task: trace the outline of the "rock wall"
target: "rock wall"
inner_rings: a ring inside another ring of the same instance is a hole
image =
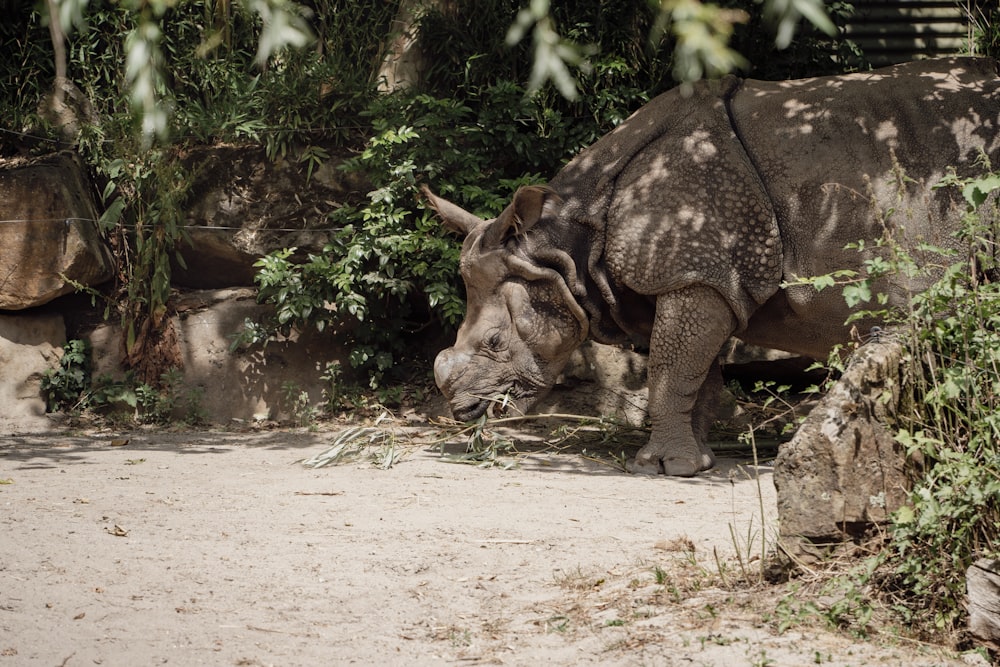
[[[186,200],[185,223],[191,242],[178,248],[185,265],[174,264],[171,281],[178,286],[194,289],[212,289],[253,285],[254,262],[263,255],[283,248],[296,247],[305,252],[320,252],[329,239],[329,214],[349,201],[358,200],[371,188],[363,178],[345,173],[339,169],[345,158],[334,155],[308,174],[302,164],[285,159],[274,161],[268,159],[263,149],[234,146],[192,148],[183,155],[183,165],[192,176],[192,185]]]
[[[335,155],[308,174],[305,166],[289,159],[269,160],[261,148],[225,146],[189,149],[180,157],[192,180],[184,215],[191,242],[178,247],[185,264],[173,266],[172,281],[178,288],[174,324],[178,333],[186,386],[199,391],[204,410],[216,425],[234,420],[287,418],[286,384],[292,383],[315,401],[321,400],[322,382],[319,377],[326,363],[345,361],[340,342],[329,334],[308,333],[247,352],[229,352],[231,339],[246,318],[262,318],[270,309],[256,303],[253,290],[202,291],[211,288],[253,285],[254,261],[272,250],[295,246],[306,252],[320,252],[329,238],[329,214],[346,202],[362,198],[369,188],[365,180],[340,171],[343,158]],[[100,214],[93,195],[95,188],[80,158],[70,151],[39,158],[0,161],[0,258],[0,430],[35,430],[49,427],[39,389],[41,373],[56,366],[68,333],[59,312],[75,308],[58,298],[76,291],[74,283],[98,287],[112,276],[113,257],[96,224]],[[74,328],[71,336],[88,338],[94,347],[95,373],[121,377],[121,330],[112,322]]]
[[[183,362],[184,386],[179,389],[183,393],[194,391],[201,409],[210,423],[222,426],[268,420],[287,420],[295,416],[286,398],[287,388],[308,393],[313,404],[322,401],[325,384],[320,377],[328,363],[338,363],[347,368],[347,356],[339,342],[329,333],[321,334],[311,329],[300,335],[244,350],[230,351],[232,337],[241,330],[245,318],[258,320],[271,313],[270,307],[256,303],[254,291],[249,288],[189,292],[180,297],[174,319]],[[104,323],[86,335],[94,354],[94,376],[107,375],[117,379],[121,378],[121,329],[116,323]]]
[[[45,414],[46,406],[40,392],[41,378],[47,370],[58,366],[63,346],[66,342],[64,320],[59,314],[0,314],[0,436],[16,433],[46,431],[51,425]]]

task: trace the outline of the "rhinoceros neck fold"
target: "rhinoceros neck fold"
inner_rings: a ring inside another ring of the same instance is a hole
[[[561,216],[535,228],[532,233],[532,242],[521,247],[522,259],[555,270],[562,278],[576,304],[586,313],[589,326],[589,337],[600,343],[611,344],[633,343],[648,345],[654,306],[653,301],[621,285],[608,273],[604,260],[605,233],[602,228],[588,224],[581,224],[573,218]],[[571,207],[577,204],[573,201],[569,201]]]

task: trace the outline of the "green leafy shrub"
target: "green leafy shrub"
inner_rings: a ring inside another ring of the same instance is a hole
[[[182,373],[177,368],[166,372],[156,387],[136,381],[134,375],[128,375],[120,381],[107,376],[92,377],[92,350],[87,340],[75,339],[64,344],[59,366],[44,372],[41,382],[41,394],[46,399],[47,412],[82,412],[88,410],[103,414],[124,409],[129,414],[128,419],[143,423],[167,423],[177,418],[191,425],[203,422],[206,415],[202,406],[203,390],[184,386]]]
[[[920,248],[921,260],[884,239],[885,257],[867,262],[864,272],[840,272],[808,280],[818,288],[841,284],[846,299],[853,304],[872,303],[877,310],[864,312],[886,320],[907,349],[909,364],[908,396],[903,399],[896,437],[914,466],[910,502],[892,515],[885,548],[842,582],[845,590],[864,591],[889,604],[884,606],[908,629],[926,638],[950,638],[961,629],[964,618],[965,571],[978,557],[1000,557],[1000,286],[996,250],[1000,219],[1000,172],[973,179],[947,178],[940,187],[960,187],[969,206],[959,237],[966,254],[927,247]],[[872,292],[873,279],[898,271],[913,276],[934,264],[946,267],[930,288],[914,297],[905,312],[887,310],[883,296]],[[847,624],[862,632],[872,616],[865,600],[866,615]]]
[[[995,250],[1000,213],[996,197],[988,194],[1000,188],[1000,173],[967,180],[951,179],[950,186],[962,187],[969,206],[963,233],[969,249],[968,256],[957,258],[934,287],[914,298],[908,341],[915,381],[910,402],[912,409],[896,436],[911,458],[924,462],[911,494],[912,506],[903,507],[893,518],[891,567],[887,585],[906,594],[907,604],[917,622],[924,620],[926,632],[955,630],[964,616],[965,572],[976,558],[1000,556],[1000,284],[997,280]]]
[[[41,378],[41,392],[46,404],[46,411],[51,412],[74,409],[78,404],[83,393],[90,386],[92,364],[90,347],[85,340],[75,339],[67,342],[63,347],[63,351],[58,367],[47,370]]]
[[[578,71],[580,99],[569,101],[549,86],[527,96],[522,85],[535,63],[527,39],[511,49],[504,39],[523,2],[512,0],[442,6],[423,15],[419,33],[429,70],[419,90],[380,98],[374,73],[385,52],[399,3],[310,2],[309,27],[316,38],[308,48],[280,51],[262,60],[259,47],[270,38],[252,3],[162,2],[149,3],[89,3],[82,14],[88,28],[74,30],[67,39],[67,76],[76,90],[68,97],[76,120],[67,124],[45,109],[55,72],[53,47],[42,4],[14,3],[0,28],[0,111],[10,126],[26,132],[0,135],[0,152],[49,151],[62,142],[74,143],[97,175],[105,209],[100,224],[115,246],[119,269],[107,312],[121,316],[130,365],[144,383],[156,387],[176,360],[170,349],[170,266],[184,237],[182,213],[188,180],[173,158],[188,144],[222,142],[263,144],[269,157],[300,163],[308,180],[335,147],[360,153],[346,168],[363,172],[374,186],[366,201],[350,201],[329,221],[339,230],[323,252],[306,257],[277,252],[259,265],[261,297],[277,306],[278,327],[314,325],[323,328],[346,317],[358,323],[348,327],[355,340],[352,363],[368,372],[374,385],[412,349],[410,333],[431,326],[453,327],[464,308],[457,273],[457,246],[418,203],[417,182],[430,182],[442,194],[484,216],[496,214],[517,186],[552,174],[577,151],[599,138],[652,96],[672,86],[673,44],[667,39],[649,40],[658,13],[650,3],[625,0],[575,3],[550,9],[562,35],[592,52],[590,66]],[[139,73],[128,67],[130,46],[155,54]],[[148,82],[143,116],[137,115],[136,80]],[[267,338],[259,326],[246,332],[245,340]],[[760,14],[755,3],[739,0],[754,15]]]
[[[465,311],[457,280],[458,244],[418,201],[417,184],[421,176],[432,179],[446,173],[453,175],[446,188],[478,213],[488,216],[498,213],[504,202],[477,182],[483,177],[498,180],[509,190],[536,179],[529,175],[518,181],[499,178],[505,161],[492,159],[488,138],[470,121],[471,109],[454,101],[418,96],[409,99],[386,98],[372,111],[374,134],[361,154],[346,163],[343,168],[368,174],[374,185],[365,202],[343,206],[330,216],[336,231],[322,253],[310,254],[303,261],[295,256],[295,248],[275,251],[257,262],[259,299],[275,305],[277,329],[287,333],[290,328],[312,325],[321,330],[352,320],[357,323],[343,327],[354,341],[350,354],[351,365],[368,373],[372,387],[378,386],[383,376],[412,345],[411,334],[431,322],[455,327]],[[521,141],[512,125],[496,123],[497,132],[506,132],[514,145]],[[258,340],[268,330],[253,333]]]

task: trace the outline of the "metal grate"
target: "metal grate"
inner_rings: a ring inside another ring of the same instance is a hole
[[[971,53],[973,21],[983,13],[984,0],[854,0],[855,13],[842,26],[844,35],[859,45],[873,67],[917,59]]]

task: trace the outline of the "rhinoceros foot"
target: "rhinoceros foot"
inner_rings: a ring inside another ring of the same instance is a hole
[[[715,461],[714,456],[707,448],[701,448],[691,456],[680,456],[675,453],[664,455],[654,450],[647,452],[651,445],[647,445],[631,460],[626,465],[627,471],[634,474],[658,475],[663,474],[668,476],[685,477],[691,477],[714,466]]]

